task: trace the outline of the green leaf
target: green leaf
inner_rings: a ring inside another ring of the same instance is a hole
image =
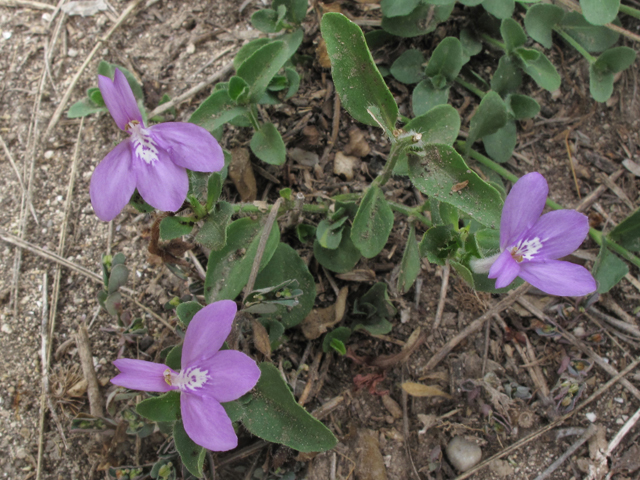
[[[420,254],[415,234],[415,226],[411,225],[405,248],[401,262],[400,269],[398,276],[397,289],[402,294],[406,294],[412,286],[419,274],[421,269]]]
[[[96,105],[102,107],[106,107],[106,105],[103,98],[100,90],[96,87],[92,87],[87,90],[87,97],[93,101]]]
[[[307,0],[273,0],[271,8],[272,7],[275,11],[280,5],[284,5],[286,8],[286,19],[295,24],[300,24],[305,19],[308,5]]]
[[[508,118],[506,106],[499,94],[493,91],[489,91],[482,99],[470,123],[470,128],[467,143],[469,149],[475,141],[496,132],[506,125]]]
[[[125,285],[129,274],[129,270],[126,266],[121,264],[118,264],[113,266],[109,276],[108,291],[109,294],[116,292],[120,287]]]
[[[316,237],[319,243],[323,248],[330,249],[336,249],[341,243],[343,226],[348,219],[346,216],[333,223],[328,219],[324,219],[320,221],[316,230]]]
[[[176,307],[176,313],[180,321],[184,326],[186,328],[192,320],[193,316],[203,308],[201,304],[195,301],[191,301],[187,302],[181,303]]]
[[[406,51],[395,60],[391,66],[390,71],[394,78],[402,83],[409,84],[419,83],[424,77],[424,69],[423,64],[425,60],[421,51],[414,49],[410,49]]]
[[[329,450],[337,444],[337,439],[322,423],[313,417],[302,407],[297,403],[288,386],[274,365],[264,362],[259,365],[261,372],[260,379],[245,404],[237,401],[233,407],[236,411],[236,415],[249,432],[267,441],[282,444],[301,452],[315,452]]]
[[[552,48],[553,44],[552,39],[552,33],[553,29],[563,18],[565,14],[564,10],[559,6],[543,3],[539,3],[529,8],[524,18],[524,22],[527,32],[531,38],[548,49]]]
[[[638,209],[621,222],[610,232],[608,236],[610,239],[628,250],[635,251],[633,252],[640,251],[640,209]]]
[[[604,25],[613,21],[617,16],[620,5],[620,0],[580,0],[580,5],[585,19],[590,23],[594,25]]]
[[[523,284],[524,282],[520,277],[516,278],[509,286],[499,289],[495,289],[495,279],[489,279],[487,274],[478,274],[474,273],[466,266],[461,263],[451,260],[450,259],[450,264],[463,279],[473,288],[478,291],[502,294],[514,289]]]
[[[421,2],[421,0],[383,0],[379,3],[384,17],[388,17],[405,16],[410,14]]]
[[[238,104],[246,104],[248,99],[249,86],[246,81],[242,78],[236,75],[232,77],[229,81],[228,92],[230,99]]]
[[[200,126],[211,132],[232,121],[244,115],[248,112],[247,108],[243,106],[237,106],[230,97],[227,90],[216,90],[199,106],[189,119],[189,122]]]
[[[115,291],[115,292],[109,294],[104,301],[104,306],[108,313],[112,316],[117,316],[121,311],[120,305],[122,301],[122,297],[119,292]]]
[[[634,50],[627,47],[615,47],[602,53],[594,63],[590,67],[590,92],[593,98],[599,102],[606,102],[611,96],[613,92],[613,86],[615,74],[629,67],[635,59],[636,54]]]
[[[567,12],[560,23],[560,27],[588,51],[592,53],[597,53],[605,50],[613,46],[618,41],[620,34],[603,26],[595,26],[591,24],[580,14],[576,12]],[[617,19],[613,24],[620,24]]]
[[[465,61],[464,62],[465,64],[469,61],[470,57],[474,56],[478,54],[482,51],[482,44],[475,36],[471,30],[465,28],[460,32],[460,36],[459,38],[462,46],[463,54]]]
[[[316,236],[316,227],[306,224],[301,224],[296,225],[296,234],[298,238],[301,243],[306,243],[312,241]]]
[[[434,143],[453,145],[459,133],[460,125],[460,117],[456,109],[450,105],[439,105],[431,109],[427,112],[413,119],[405,125],[404,129],[408,132],[414,131],[422,134],[422,140],[425,144]]]
[[[222,190],[223,181],[221,173],[215,172],[210,175],[207,184],[207,196],[206,211],[209,212],[218,200]]]
[[[172,348],[166,356],[165,363],[168,367],[173,369],[177,371],[181,368],[181,361],[183,344],[181,343]]]
[[[287,100],[292,97],[298,92],[300,85],[300,76],[294,68],[289,67],[285,68],[285,73],[288,83],[289,87],[287,93],[283,99]]]
[[[331,331],[326,333],[323,339],[322,347],[324,352],[328,353],[332,347],[335,349],[333,341],[336,340],[341,341],[343,348],[349,339],[351,334],[351,329],[347,327],[341,326]],[[341,353],[343,355],[345,354]]]
[[[136,408],[136,412],[143,417],[156,422],[168,422],[177,420],[180,413],[180,392],[176,390],[172,390],[162,395],[146,399],[137,404]]]
[[[513,92],[518,91],[522,83],[522,74],[520,69],[516,63],[512,59],[509,55],[505,55],[500,58],[498,66],[491,80],[491,86],[492,90],[503,96]]]
[[[284,65],[291,55],[288,44],[281,40],[268,43],[257,50],[246,60],[242,64],[237,71],[237,75],[245,80],[249,87],[248,101],[251,103],[257,103],[266,91],[268,86],[272,79]]]
[[[203,468],[206,449],[197,444],[189,437],[184,428],[182,421],[176,421],[174,427],[173,436],[176,449],[184,465],[190,473],[198,478],[203,478]]]
[[[526,95],[512,94],[507,98],[507,102],[516,120],[521,120],[535,117],[540,112],[540,106],[536,100]]]
[[[351,227],[347,224],[344,229],[341,242],[338,248],[334,250],[323,248],[316,239],[313,247],[315,257],[320,264],[329,270],[338,273],[345,273],[353,269],[360,259],[361,255],[360,251],[356,248],[351,239]]]
[[[441,265],[445,265],[445,260],[454,253],[460,245],[459,240],[459,236],[454,230],[453,224],[438,225],[431,228],[425,233],[419,247],[420,256],[427,258],[429,262]]]
[[[356,214],[351,231],[351,238],[354,244],[366,258],[373,258],[381,252],[385,245],[388,239],[394,223],[394,215],[386,199],[382,190],[376,185],[372,185],[368,189],[363,198]]]
[[[500,19],[504,19],[508,18],[512,16],[515,8],[515,0],[483,0],[482,5],[486,11]]]
[[[260,160],[273,165],[283,165],[286,161],[286,148],[281,135],[273,123],[264,123],[259,130],[255,132],[250,142],[250,147],[252,151]]]
[[[251,17],[251,24],[257,29],[266,33],[276,33],[282,29],[280,22],[281,19],[278,13],[275,9],[262,9],[255,11]]]
[[[78,118],[87,116],[99,112],[108,111],[107,106],[100,106],[90,99],[86,97],[72,105],[69,109],[67,113],[67,118]]]
[[[282,335],[284,334],[285,328],[281,322],[273,318],[265,317],[261,317],[259,320],[262,325],[266,328],[269,335],[270,346],[272,351],[274,351],[280,346],[281,342]],[[271,304],[269,306],[277,307],[279,306]]]
[[[233,60],[234,69],[236,70],[254,53],[259,49],[272,41],[268,38],[258,38],[253,40],[252,40],[243,46],[241,48],[236,55]]]
[[[510,53],[517,48],[524,46],[527,40],[527,37],[522,27],[511,17],[503,19],[500,28],[501,35],[505,43],[507,53]]]
[[[464,58],[461,41],[454,37],[445,37],[438,45],[433,52],[425,70],[426,77],[433,77],[440,75],[446,78],[447,82],[452,83],[458,75],[464,63]]]
[[[160,226],[160,238],[163,240],[171,240],[189,234],[193,228],[193,223],[189,222],[184,222],[181,217],[170,216],[162,219]]]
[[[409,175],[415,186],[423,193],[440,201],[453,205],[480,223],[494,229],[499,228],[503,202],[498,191],[478,177],[476,173],[468,167],[462,158],[452,147],[445,145],[426,145],[425,150],[425,158],[414,155],[409,155]],[[469,184],[456,192],[452,192],[452,187],[468,180]]]
[[[499,163],[505,163],[510,159],[517,142],[517,128],[514,120],[508,120],[505,126],[504,126],[494,133],[489,135],[484,136],[482,140],[487,154],[495,161]]]
[[[375,64],[367,46],[361,29],[342,14],[329,12],[322,17],[321,26],[322,33],[327,45],[327,49],[332,65],[332,73],[336,91],[339,95],[344,108],[357,120],[368,125],[377,126],[376,122],[367,111],[371,105],[378,107],[382,117],[384,126],[389,130],[394,130],[398,114],[398,108],[393,96],[387,87]]]
[[[608,249],[607,244],[606,237],[603,237],[603,243],[593,268],[593,275],[598,285],[597,292],[601,294],[608,292],[614,286],[629,272],[628,267],[625,262]]]
[[[552,92],[558,89],[561,83],[561,78],[554,66],[544,54],[535,49],[519,48],[514,51],[522,63],[522,68],[536,83],[540,87]]]
[[[227,227],[233,214],[233,206],[226,202],[218,202],[211,213],[206,217],[203,225],[196,235],[194,241],[212,250],[220,250],[225,246],[227,238]]]
[[[433,85],[431,79],[425,79],[419,83],[414,89],[412,95],[412,106],[413,112],[416,117],[423,115],[427,113],[437,106],[447,104],[449,97],[449,87],[442,89],[436,89]]]
[[[275,313],[262,316],[263,318],[278,319],[287,329],[297,325],[310,313],[315,303],[316,293],[315,282],[305,263],[293,248],[280,242],[269,262],[257,276],[254,289],[259,289],[280,284],[285,281],[293,279],[297,281],[297,289],[302,290],[303,294],[297,297],[298,303],[294,308],[278,305]]]
[[[204,287],[204,293],[207,303],[225,299],[234,299],[242,290],[248,281],[251,269],[256,253],[263,228],[260,222],[246,217],[231,223],[227,230],[228,241],[223,249],[216,251],[212,251],[209,257]],[[279,243],[280,235],[277,225],[270,233],[261,263],[261,269],[268,264]]]
[[[448,19],[454,7],[454,3],[447,5],[437,5],[432,10],[432,6],[422,2],[412,11],[408,15],[390,17],[383,16],[381,25],[384,30],[394,35],[407,38],[428,34],[436,29],[439,23],[443,22]]]
[[[455,206],[441,202],[434,198],[430,198],[429,202],[431,218],[434,225],[452,225],[456,231],[458,229],[459,219],[459,211]]]
[[[389,299],[386,283],[378,282],[371,287],[368,292],[359,299],[354,306],[354,314],[365,314],[366,318],[362,320],[357,320],[354,324],[353,330],[364,329],[370,333],[376,335],[383,335],[389,333],[392,328],[392,324],[387,320],[392,318],[396,315],[397,311]]]

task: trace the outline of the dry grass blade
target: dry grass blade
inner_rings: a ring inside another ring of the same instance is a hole
[[[436,314],[433,326],[433,330],[436,330],[439,326],[441,322],[447,294],[450,272],[450,266],[448,260],[446,260],[444,268],[442,270],[442,282],[441,286],[439,302],[438,302]]]
[[[28,0],[0,0],[0,6],[5,7],[23,7],[42,10],[48,10],[52,11],[57,10],[55,6],[40,2]]]

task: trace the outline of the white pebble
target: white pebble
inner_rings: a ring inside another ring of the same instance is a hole
[[[597,416],[595,413],[591,412],[585,414],[586,418],[592,423],[596,422]]]
[[[449,443],[446,448],[446,453],[451,463],[458,471],[463,472],[468,470],[477,464],[482,459],[482,451],[478,445],[460,436],[455,436]]]

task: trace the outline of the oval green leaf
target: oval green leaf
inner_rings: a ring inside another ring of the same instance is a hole
[[[384,247],[388,239],[394,223],[394,215],[386,199],[382,190],[376,185],[372,185],[368,189],[363,198],[356,214],[351,231],[351,238],[354,244],[366,258],[370,258],[374,257],[380,253]]]

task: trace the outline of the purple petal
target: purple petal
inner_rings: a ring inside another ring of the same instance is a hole
[[[158,210],[175,212],[180,209],[187,195],[189,185],[187,171],[182,167],[178,166],[171,161],[167,153],[161,149],[158,149],[158,159],[149,163],[135,157],[133,163],[133,167],[136,174],[138,191],[146,202]]]
[[[228,300],[222,300],[211,304],[198,311],[190,322],[185,335],[181,364],[183,369],[193,366],[199,366],[201,362],[213,356],[222,346],[230,332],[237,309],[235,302]]]
[[[106,76],[98,75],[98,82],[101,93],[105,103],[112,117],[120,129],[125,130],[127,123],[135,120],[142,124],[142,117],[131,88],[125,76],[120,70],[116,68],[113,81]]]
[[[535,259],[557,259],[565,256],[575,251],[581,245],[588,233],[589,229],[588,217],[574,210],[557,210],[543,215],[526,234],[525,238],[529,239],[538,238],[542,243],[542,247]]]
[[[142,360],[130,359],[118,359],[113,362],[115,366],[122,372],[112,379],[110,383],[123,387],[134,390],[157,392],[167,392],[174,389],[165,382],[164,373],[168,368],[166,365]]]
[[[132,169],[132,157],[129,139],[127,139],[114,148],[97,166],[91,178],[90,187],[90,194],[92,205],[97,216],[104,221],[109,221],[116,217],[129,201],[135,189],[136,183],[136,176]]]
[[[185,430],[189,437],[197,444],[212,451],[226,451],[234,448],[238,445],[238,440],[230,419],[221,404],[213,398],[207,397],[202,397],[184,392],[181,396],[181,410]]]
[[[510,251],[506,250],[500,254],[500,255],[491,268],[489,272],[488,278],[496,278],[495,288],[498,289],[508,286],[518,275],[520,271],[520,265],[513,258]]]
[[[519,238],[524,233],[535,224],[542,213],[548,193],[548,186],[544,177],[536,171],[522,176],[513,186],[506,199],[502,212],[500,231],[500,246],[501,250],[513,245]]]
[[[597,287],[596,283],[590,272],[583,267],[569,262],[556,260],[547,260],[543,262],[524,262],[521,264],[520,277],[535,287],[548,294],[560,296],[581,296],[586,295],[595,291]]]
[[[172,161],[179,166],[200,172],[218,172],[224,167],[224,157],[222,149],[215,138],[205,129],[192,123],[176,122],[168,122],[148,127],[154,138],[162,148],[167,151]]]
[[[255,361],[243,353],[235,350],[224,350],[217,353],[208,359],[199,364],[200,367],[206,369],[210,377],[202,388],[195,391],[214,398],[220,402],[227,402],[238,399],[253,388],[258,381],[261,373]]]

